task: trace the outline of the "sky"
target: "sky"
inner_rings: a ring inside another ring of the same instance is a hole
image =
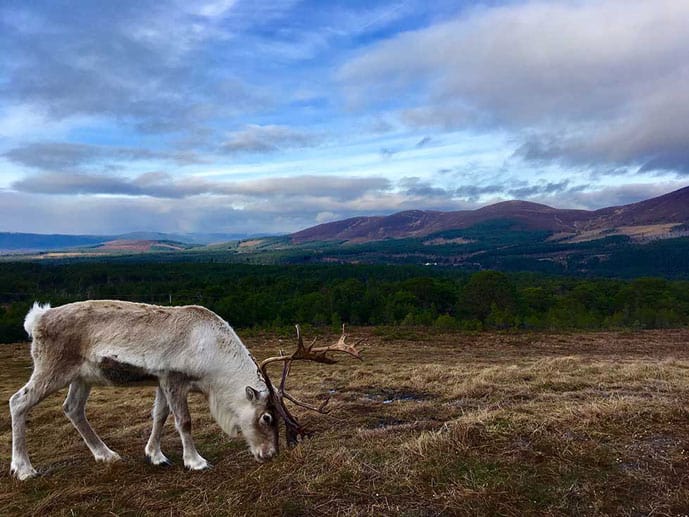
[[[352,216],[388,214],[404,210],[462,210],[511,199],[528,200],[562,208],[593,209],[638,201],[689,185],[689,0],[509,1],[207,0],[57,1],[1,0],[0,17],[0,231],[81,234],[115,234],[136,231],[196,233],[284,233]]]

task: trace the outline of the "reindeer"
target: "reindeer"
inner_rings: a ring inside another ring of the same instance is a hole
[[[240,430],[255,459],[261,463],[272,458],[279,453],[278,429],[279,419],[284,421],[288,446],[310,434],[287,409],[284,400],[324,413],[327,399],[319,408],[300,402],[285,391],[285,383],[293,360],[309,360],[328,364],[335,361],[326,353],[343,352],[361,359],[357,346],[345,343],[344,325],[342,338],[334,345],[314,349],[315,341],[305,348],[297,325],[298,348],[294,353],[268,358],[259,365],[228,323],[208,309],[198,306],[166,307],[112,300],[74,302],[54,308],[36,303],[26,316],[24,328],[32,339],[31,353],[35,367],[27,384],[14,394],[9,401],[12,423],[12,450],[11,473],[22,481],[37,475],[29,459],[25,439],[27,414],[32,407],[52,393],[69,386],[63,409],[67,417],[81,435],[96,461],[113,462],[122,458],[99,438],[85,416],[85,406],[92,384],[119,385],[146,384],[158,385],[152,413],[153,425],[145,450],[146,457],[154,465],[171,464],[159,447],[163,427],[171,410],[182,442],[184,466],[192,471],[206,469],[211,465],[197,451],[192,438],[187,396],[190,391],[201,392],[206,396],[211,414],[224,432],[233,437]],[[267,366],[276,361],[284,364],[280,386],[276,388],[269,379]]]

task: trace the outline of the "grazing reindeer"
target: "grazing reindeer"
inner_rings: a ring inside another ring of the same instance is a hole
[[[196,450],[192,437],[187,395],[191,391],[199,391],[207,397],[211,413],[225,433],[233,436],[240,429],[256,461],[266,461],[278,453],[278,418],[284,418],[290,446],[307,433],[284,406],[283,397],[309,408],[285,393],[284,385],[292,359],[305,359],[328,363],[335,362],[325,355],[325,351],[341,351],[359,357],[356,348],[344,344],[344,334],[336,346],[313,350],[304,348],[299,335],[299,348],[293,355],[270,359],[286,362],[280,387],[276,391],[267,375],[266,364],[259,366],[231,327],[210,310],[198,306],[166,307],[119,301],[102,300],[78,302],[54,308],[35,304],[26,317],[24,326],[32,341],[33,372],[27,384],[10,398],[12,423],[12,451],[11,472],[23,481],[37,474],[28,457],[25,439],[27,412],[50,393],[70,386],[63,408],[66,415],[80,434],[97,461],[112,462],[120,459],[119,455],[106,446],[90,425],[85,415],[85,406],[92,384],[123,385],[152,382],[158,385],[152,416],[153,426],[145,451],[150,462],[157,465],[170,463],[159,447],[164,424],[171,410],[183,445],[184,467],[195,470],[209,468],[209,464]]]

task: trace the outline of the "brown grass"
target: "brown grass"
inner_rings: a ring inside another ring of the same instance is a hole
[[[153,389],[95,388],[87,412],[103,439],[125,459],[108,467],[94,462],[81,439],[61,413],[62,392],[41,403],[30,415],[29,447],[34,465],[46,475],[24,483],[9,478],[10,428],[6,405],[0,419],[0,515],[438,515],[683,515],[689,511],[689,330],[624,333],[557,334],[443,334],[399,329],[357,329],[352,334],[369,338],[363,364],[345,360],[334,366],[304,364],[295,369],[292,385],[299,396],[314,399],[331,389],[333,412],[327,416],[301,414],[319,433],[267,465],[254,463],[241,439],[225,438],[209,416],[203,398],[193,396],[194,434],[200,451],[216,466],[207,472],[186,472],[181,465],[181,446],[170,422],[162,446],[176,466],[158,469],[143,462],[143,449],[148,431]],[[30,362],[26,344],[0,347],[0,394],[5,401],[30,375]],[[276,336],[260,335],[246,339],[256,357],[275,352]]]

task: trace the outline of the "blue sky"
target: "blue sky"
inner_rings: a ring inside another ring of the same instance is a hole
[[[527,1],[275,1],[24,1],[3,0],[0,9],[0,231],[114,234],[131,231],[269,233],[289,232],[323,222],[359,215],[386,214],[408,209],[459,210],[508,199],[524,199],[567,208],[595,208],[632,202],[689,185],[689,2],[673,0]]]

